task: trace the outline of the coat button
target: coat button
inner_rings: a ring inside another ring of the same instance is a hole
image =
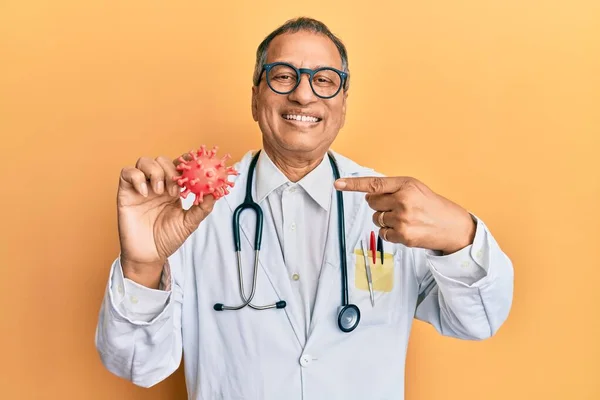
[[[300,365],[303,367],[308,367],[312,361],[312,357],[310,355],[306,354],[304,355],[302,355],[300,359]]]

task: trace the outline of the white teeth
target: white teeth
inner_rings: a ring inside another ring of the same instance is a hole
[[[286,119],[291,120],[295,120],[305,122],[318,122],[319,120],[318,118],[310,116],[300,115],[295,115],[289,114],[282,116]]]

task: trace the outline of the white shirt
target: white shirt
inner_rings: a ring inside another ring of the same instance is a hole
[[[493,336],[505,321],[512,305],[513,283],[513,265],[484,223],[474,215],[477,225],[473,244],[445,257],[433,251],[384,242],[384,250],[389,270],[379,269],[383,281],[375,282],[375,307],[371,306],[368,291],[360,283],[365,271],[361,270],[360,241],[377,228],[372,221],[373,210],[369,208],[362,193],[344,192],[344,212],[349,301],[359,307],[362,316],[356,330],[346,334],[338,328],[337,319],[341,298],[340,260],[335,192],[331,192],[324,250],[320,249],[308,257],[290,253],[286,229],[307,215],[322,227],[321,210],[312,202],[324,195],[309,182],[313,176],[295,187],[305,189],[308,197],[281,196],[281,214],[276,206],[280,196],[271,189],[283,187],[266,159],[262,160],[256,195],[270,193],[262,203],[264,214],[263,237],[254,303],[260,305],[286,300],[286,308],[258,311],[247,307],[237,311],[215,311],[212,306],[218,302],[233,305],[241,303],[231,223],[233,212],[244,199],[248,168],[252,155],[249,151],[235,167],[240,173],[230,194],[217,202],[212,212],[170,258],[169,290],[153,290],[124,279],[119,257],[113,263],[99,317],[95,340],[101,360],[109,371],[140,386],[149,387],[161,382],[178,368],[183,356],[188,397],[194,400],[226,399],[231,400],[325,400],[402,399],[404,394],[404,369],[409,336],[414,318],[427,322],[442,335],[477,341]],[[241,217],[242,260],[245,283],[250,282],[254,256],[255,217],[250,213]],[[342,177],[382,176],[334,152]],[[302,277],[320,269],[316,295],[314,283],[305,284]],[[297,249],[315,247],[311,238]],[[299,273],[300,279],[294,282],[289,273]],[[331,190],[331,181],[325,181],[324,191]],[[304,260],[300,263],[287,263],[290,259]],[[321,170],[315,168],[314,178],[318,178]],[[188,196],[186,207],[194,200]]]
[[[331,166],[326,155],[316,168],[296,183],[292,183],[275,165],[263,150],[259,156],[256,169],[255,201],[269,211],[264,214],[271,217],[265,223],[274,225],[282,252],[288,275],[291,280],[294,294],[298,303],[302,305],[301,323],[307,333],[312,315],[325,248],[328,227],[329,213],[334,180]]]

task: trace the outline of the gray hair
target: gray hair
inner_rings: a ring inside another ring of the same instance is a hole
[[[256,56],[256,60],[253,78],[254,86],[258,86],[263,67],[266,63],[268,47],[273,39],[278,36],[287,33],[295,33],[301,31],[306,31],[324,35],[331,39],[336,46],[341,56],[342,71],[349,73],[348,57],[346,48],[342,41],[332,33],[324,23],[314,19],[306,17],[300,17],[287,21],[281,26],[269,34],[260,44],[257,49]],[[344,90],[347,90],[349,85],[349,76],[344,85]]]

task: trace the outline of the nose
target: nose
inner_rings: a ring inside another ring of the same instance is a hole
[[[310,85],[309,76],[305,74],[301,74],[300,82],[294,91],[293,91],[287,96],[290,100],[304,105],[316,101],[317,98],[312,89]]]

